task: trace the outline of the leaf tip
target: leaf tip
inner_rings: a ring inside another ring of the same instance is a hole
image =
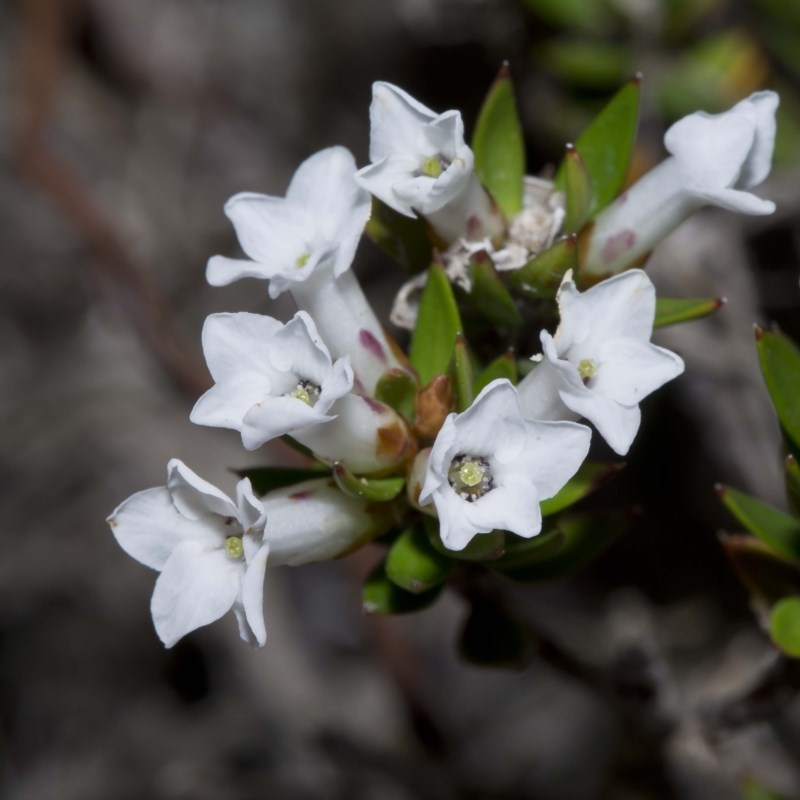
[[[506,80],[511,77],[510,62],[506,59],[502,61],[502,62],[496,78],[496,80]]]
[[[728,490],[726,486],[720,483],[715,483],[714,488],[715,491],[722,500],[726,495]]]
[[[757,341],[761,340],[765,334],[765,330],[761,326],[756,323],[754,326],[754,334]]]
[[[727,305],[728,303],[728,298],[724,296],[715,299],[715,310]]]
[[[634,85],[638,88],[641,87],[643,80],[643,75],[642,71],[637,71],[630,80],[630,83]]]

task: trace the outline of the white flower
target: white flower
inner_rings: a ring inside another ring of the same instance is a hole
[[[599,275],[618,273],[644,255],[689,216],[701,207],[708,204],[747,214],[763,215],[774,212],[775,204],[745,191],[763,182],[770,170],[776,128],[775,113],[780,99],[773,91],[761,91],[740,102],[726,112],[715,115],[698,112],[679,120],[666,133],[664,143],[671,156],[648,173],[607,208],[596,218],[582,269],[587,273]]]
[[[401,367],[382,328],[350,267],[361,235],[370,213],[371,197],[354,182],[355,162],[351,153],[343,147],[333,147],[316,153],[300,165],[291,182],[285,199],[254,194],[238,194],[228,201],[224,210],[233,223],[243,250],[253,260],[247,261],[215,256],[208,262],[207,279],[212,285],[221,286],[246,277],[268,279],[270,296],[275,298],[288,288],[299,308],[310,313],[333,358],[350,355],[358,390],[371,394],[381,375],[389,369]]]
[[[357,181],[371,193],[396,211],[410,217],[423,215],[447,245],[462,236],[472,239],[494,236],[503,229],[502,219],[473,173],[473,153],[465,143],[462,118],[459,112],[452,110],[438,115],[395,86],[381,81],[373,84],[373,97],[370,113],[371,128],[370,155],[371,164],[357,172]]]
[[[555,495],[580,466],[588,451],[591,434],[589,428],[573,422],[541,422],[525,418],[515,387],[508,380],[495,380],[482,390],[471,406],[463,414],[449,414],[436,438],[429,457],[425,481],[419,499],[421,506],[434,502],[438,514],[442,541],[451,550],[462,550],[476,534],[502,529],[526,538],[536,536],[541,529],[540,501]]]
[[[356,166],[352,154],[344,147],[331,147],[314,154],[301,164],[292,178],[285,198],[249,193],[237,194],[226,203],[225,212],[233,224],[242,248],[251,260],[247,261],[215,256],[208,262],[207,279],[212,285],[221,286],[246,277],[270,279],[269,295],[276,299],[284,290],[296,288],[324,266],[331,266],[336,278],[349,269],[370,211],[371,198],[354,181]]]
[[[263,504],[254,496],[249,480],[241,480],[236,487],[236,502],[197,475],[178,459],[169,461],[167,486],[141,491],[122,503],[108,519],[117,542],[133,558],[160,572],[151,601],[151,610],[156,630],[163,643],[169,648],[189,632],[215,621],[233,609],[239,624],[240,634],[245,641],[263,646],[267,640],[263,616],[263,581],[269,547],[263,536],[266,515]]]
[[[269,492],[262,499],[268,521],[265,536],[270,548],[269,563],[271,567],[287,564],[293,566],[337,558],[386,531],[394,521],[390,504],[371,503],[344,495],[330,478],[318,478]]]
[[[313,320],[300,310],[286,325],[270,317],[247,313],[224,313],[209,316],[204,325],[202,337],[204,354],[215,385],[200,398],[191,413],[191,421],[200,424],[240,430],[244,447],[252,450],[283,434],[296,435],[307,428],[331,421],[334,417],[329,413],[334,402],[348,393],[353,385],[353,375],[347,355],[332,363],[328,350],[320,338]]]
[[[577,290],[569,270],[557,294],[561,321],[554,337],[545,331],[540,334],[545,357],[517,387],[525,414],[539,419],[563,419],[584,417],[592,422],[613,450],[622,456],[628,452],[640,425],[640,401],[684,370],[684,363],[676,354],[650,343],[655,312],[655,288],[642,270],[630,270],[599,283],[582,293]]]

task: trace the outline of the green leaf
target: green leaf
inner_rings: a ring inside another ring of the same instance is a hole
[[[594,491],[617,475],[625,465],[624,462],[593,462],[585,461],[576,473],[554,497],[541,502],[541,512],[544,517],[552,515],[569,507]]]
[[[756,331],[757,347],[765,382],[780,423],[789,450],[796,458],[800,458],[800,351],[792,341],[779,331],[770,332],[757,327]]]
[[[637,76],[623,87],[594,119],[578,139],[575,146],[581,157],[591,180],[592,190],[591,217],[595,215],[609,204],[620,192],[626,179],[636,139],[638,125],[641,78]],[[556,184],[564,191],[566,186],[566,167],[563,161],[557,175]]]
[[[567,270],[571,269],[575,270],[578,266],[577,238],[573,235],[561,238],[548,249],[540,253],[519,269],[511,273],[510,279],[512,286],[523,294],[531,298],[554,297]]]
[[[516,385],[518,378],[516,362],[513,350],[510,350],[490,363],[478,376],[475,382],[474,393],[476,396],[486,386],[494,380],[499,379],[507,379]]]
[[[484,253],[480,252],[474,255],[469,266],[473,285],[470,294],[471,305],[479,315],[501,327],[516,329],[522,324],[522,317],[505,285],[495,269],[491,259]]]
[[[258,495],[263,495],[270,491],[299,483],[307,480],[330,476],[329,470],[325,468],[317,468],[299,469],[267,466],[269,467],[252,467],[233,470],[240,478],[248,478],[252,485],[253,491]]]
[[[792,561],[800,561],[800,521],[754,498],[725,486],[717,485],[717,491],[724,505],[748,531],[763,541],[779,556]]]
[[[385,564],[386,575],[394,583],[404,590],[417,594],[424,592],[444,582],[452,572],[455,566],[455,562],[443,555],[432,546],[422,527],[415,527],[404,531],[394,543],[388,553]]]
[[[519,621],[506,610],[500,608],[495,604],[481,598],[472,601],[471,609],[460,635],[458,648],[462,658],[473,664],[486,667],[522,670],[531,659],[534,653],[534,643],[532,637]]]
[[[387,405],[403,416],[408,422],[413,422],[415,411],[415,402],[419,388],[413,376],[406,371],[398,368],[393,368],[384,373],[378,381],[375,390],[375,399]]]
[[[779,557],[762,541],[749,535],[725,535],[721,537],[721,544],[739,578],[747,588],[755,602],[764,607],[769,607],[784,597],[791,595],[800,594],[800,571],[795,566]]]
[[[474,536],[464,549],[457,551],[446,548],[440,538],[438,520],[426,516],[424,521],[425,531],[432,546],[441,554],[455,560],[476,561],[487,561],[497,559],[503,555],[505,548],[505,533],[500,530]]]
[[[441,590],[441,585],[426,592],[415,594],[402,589],[389,579],[386,573],[384,561],[373,570],[362,588],[362,600],[363,608],[366,613],[384,615],[410,613],[423,609],[435,601]]]
[[[790,508],[796,515],[800,515],[800,465],[797,460],[793,455],[789,454],[785,460],[785,478],[788,502]]]
[[[456,335],[462,331],[462,324],[451,286],[443,268],[434,263],[429,270],[427,280],[421,299],[416,326],[412,334],[409,357],[412,365],[417,370],[422,386],[427,385],[434,375],[446,373],[451,357]]]
[[[770,635],[774,643],[786,654],[795,658],[800,658],[800,595],[781,599],[773,608],[770,615]]]
[[[473,140],[474,166],[478,179],[489,191],[505,215],[510,218],[519,212],[522,206],[523,178],[525,174],[525,151],[523,135],[515,104],[513,88],[508,67],[504,64],[488,93],[479,115]]]
[[[460,334],[456,337],[453,356],[452,369],[454,376],[453,384],[456,392],[456,407],[459,412],[465,411],[472,403],[474,399],[474,377],[471,357],[464,336]]]
[[[523,567],[549,558],[561,550],[566,541],[566,537],[558,528],[555,527],[527,540],[516,536],[507,536],[506,541],[506,549],[504,555],[493,561],[487,562],[487,566],[501,571]]]
[[[570,29],[575,28],[589,32],[593,35],[608,30],[614,19],[614,6],[605,0],[538,0],[522,0],[529,10],[554,25]]]
[[[591,41],[573,36],[566,36],[539,42],[535,54],[542,65],[570,83],[598,90],[604,90],[618,86],[631,74],[633,58],[630,49],[618,42],[611,43]]]
[[[503,570],[506,577],[525,582],[559,578],[581,569],[630,528],[633,517],[632,513],[618,511],[614,512],[573,514],[559,518],[558,527],[566,538],[561,547],[553,556],[517,569]]]
[[[725,298],[698,299],[666,298],[658,297],[656,301],[656,310],[654,324],[656,328],[689,321],[707,316],[725,305],[727,301]]]
[[[373,478],[358,477],[351,472],[340,462],[335,462],[333,469],[333,477],[339,489],[346,495],[374,502],[388,502],[394,499],[402,492],[405,482],[405,477]]]
[[[590,176],[583,161],[574,146],[567,144],[563,165],[564,171],[564,190],[566,195],[565,214],[563,229],[566,233],[576,233],[582,229],[589,217],[592,199],[592,188]]]
[[[409,218],[392,209],[377,198],[373,198],[371,216],[366,226],[365,233],[381,248],[413,274],[424,271],[431,262],[433,249],[425,222],[420,218]]]

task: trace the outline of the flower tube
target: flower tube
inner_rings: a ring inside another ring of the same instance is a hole
[[[694,212],[707,204],[750,215],[771,214],[775,204],[745,191],[763,182],[770,170],[776,130],[775,113],[780,99],[773,91],[761,91],[740,102],[726,112],[715,115],[698,112],[683,118],[669,128],[664,138],[665,146],[671,156],[654,168],[598,215],[589,231],[582,266],[583,273],[599,276],[617,273],[634,264]]]

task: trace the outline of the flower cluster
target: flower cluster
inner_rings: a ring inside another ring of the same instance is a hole
[[[488,568],[506,568],[519,542],[542,534],[545,515],[565,507],[594,488],[576,477],[586,466],[593,427],[616,454],[626,455],[640,429],[640,401],[684,370],[681,357],[650,342],[657,313],[656,290],[644,271],[628,267],[692,210],[707,202],[750,213],[767,213],[772,205],[743,191],[767,175],[774,134],[775,95],[760,92],[719,117],[696,114],[672,126],[665,139],[672,157],[584,224],[581,249],[562,230],[574,199],[564,187],[518,173],[509,186],[507,164],[493,173],[486,165],[501,161],[466,145],[460,112],[435,113],[395,86],[376,83],[371,111],[371,164],[359,169],[348,150],[334,146],[313,155],[298,168],[284,197],[239,193],[224,206],[248,260],[215,256],[208,263],[207,281],[216,287],[243,278],[266,279],[272,299],[288,290],[299,310],[288,322],[253,313],[213,314],[205,322],[201,341],[214,385],[195,403],[192,422],[236,430],[249,451],[280,437],[310,456],[304,480],[280,468],[251,469],[237,484],[235,502],[175,458],[168,466],[167,485],[134,494],[108,518],[118,544],[135,559],[159,572],[151,607],[156,630],[166,646],[233,610],[243,639],[262,646],[267,641],[261,601],[266,567],[332,559],[374,540],[389,548],[386,571],[395,593],[431,591],[461,558],[478,559]],[[414,280],[422,298],[405,317],[413,331],[408,355],[385,333],[350,266],[365,226],[368,235],[395,253],[412,251],[407,235],[426,237],[435,263]],[[399,571],[408,532],[425,532],[413,539],[426,564],[448,562],[438,578],[415,579],[413,558]],[[542,351],[522,379],[507,349],[538,350],[527,333],[543,303],[549,309],[538,328]],[[407,220],[393,229],[387,209]],[[556,312],[560,320],[553,333],[544,324]],[[596,275],[592,284],[575,282],[583,272]],[[476,546],[487,536],[500,547]]]

